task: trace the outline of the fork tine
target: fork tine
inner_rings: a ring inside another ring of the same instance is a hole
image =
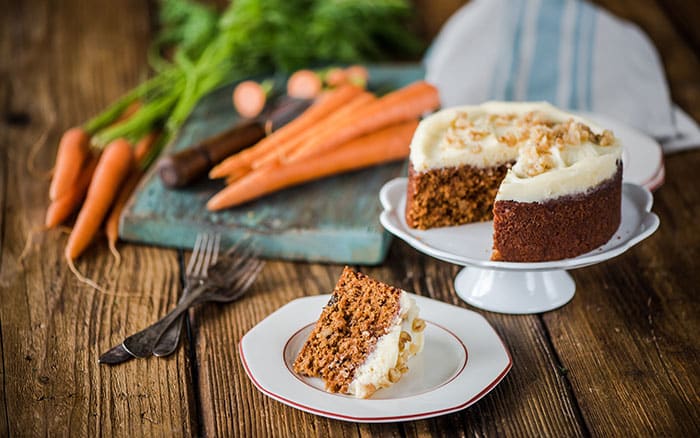
[[[204,273],[204,262],[208,249],[207,249],[209,244],[210,238],[210,234],[204,234],[203,243],[202,241],[201,250],[198,256],[193,274],[193,275],[198,276],[202,276]]]
[[[216,237],[210,237],[207,243],[206,251],[203,262],[202,271],[201,275],[206,277],[208,273],[208,269],[212,262],[212,256],[214,252],[214,248]]]
[[[216,263],[218,259],[220,249],[221,235],[216,233],[215,237],[214,250],[211,263],[212,264]]]
[[[240,239],[230,248],[221,256],[228,258],[232,263],[237,261],[241,258],[245,259],[250,257],[251,251],[254,251],[251,247],[251,238],[245,237]]]
[[[241,271],[245,271],[244,265],[254,258],[255,254],[254,250],[249,247],[244,247],[237,253],[232,257],[232,261],[229,270],[232,272]]]
[[[252,282],[256,279],[258,275],[263,268],[265,264],[265,262],[259,259],[255,259],[255,262],[252,267],[249,268],[249,273],[242,286],[241,286],[244,290],[251,286]]]
[[[196,237],[195,243],[193,247],[193,251],[190,257],[186,270],[186,275],[193,275],[193,271],[195,264],[195,262],[198,257],[198,255],[201,250],[201,244],[204,237],[203,233],[198,233]]]
[[[237,271],[236,282],[238,287],[241,287],[250,277],[254,277],[257,269],[265,263],[259,259],[255,258],[248,258],[245,262]]]
[[[242,247],[236,255],[240,257],[248,258],[253,257],[257,257],[261,251],[255,244],[252,237],[250,237],[245,239]]]
[[[236,279],[235,284],[231,289],[231,290],[235,291],[230,298],[232,300],[236,299],[246,293],[266,263],[259,259],[250,259],[245,268],[240,271],[241,275]]]
[[[234,256],[236,252],[252,246],[253,238],[250,234],[246,234],[238,240],[233,246],[226,251],[226,256]]]
[[[199,273],[201,261],[204,251],[208,237],[207,233],[203,233],[201,241],[197,252],[192,254],[193,260],[193,269],[191,275],[196,277]]]

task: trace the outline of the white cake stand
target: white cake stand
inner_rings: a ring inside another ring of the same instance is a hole
[[[400,238],[419,251],[436,258],[465,267],[455,278],[455,290],[463,300],[475,307],[489,311],[512,314],[525,314],[546,312],[562,306],[573,298],[576,284],[566,270],[592,265],[617,256],[652,234],[659,227],[659,219],[651,210],[653,199],[651,194],[646,188],[630,183],[624,183],[622,193],[622,217],[621,224],[615,235],[606,244],[595,250],[574,258],[548,262],[528,263],[491,261],[493,222],[486,222],[421,231],[408,227],[404,218],[407,178],[397,178],[385,184],[380,192],[380,199],[384,209],[380,216],[381,223],[390,232]]]

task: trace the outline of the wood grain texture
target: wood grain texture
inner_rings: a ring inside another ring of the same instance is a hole
[[[444,23],[455,11],[468,2],[467,0],[444,0],[440,1],[428,0],[413,0],[414,10],[414,18],[419,33],[425,41],[432,41],[434,37],[438,34]]]
[[[461,412],[423,421],[375,425],[341,422],[303,413],[264,396],[247,380],[238,355],[238,343],[243,334],[274,310],[296,297],[330,292],[343,266],[269,261],[247,298],[227,306],[206,306],[193,311],[188,346],[167,360],[139,360],[114,368],[98,367],[95,357],[130,332],[149,324],[173,305],[180,284],[181,264],[175,251],[122,245],[123,265],[117,270],[104,244],[96,244],[79,263],[80,269],[122,295],[101,295],[78,283],[66,270],[61,256],[66,237],[58,231],[38,236],[39,245],[22,264],[17,262],[28,232],[43,221],[48,182],[26,171],[29,146],[46,130],[49,135],[36,162],[39,169],[50,168],[60,131],[87,118],[146,75],[145,50],[150,34],[148,9],[137,0],[118,3],[66,0],[58,4],[0,1],[0,161],[0,435],[269,436],[560,436],[697,436],[700,432],[699,360],[700,306],[698,301],[700,234],[697,218],[700,214],[700,150],[668,156],[666,184],[656,193],[654,211],[661,217],[661,227],[656,234],[623,256],[573,273],[578,287],[574,300],[564,308],[538,316],[512,316],[484,313],[509,346],[515,365],[504,381],[477,404]],[[698,53],[675,23],[695,9],[672,0],[597,0],[619,16],[630,18],[648,32],[662,56],[674,99],[700,121],[700,75]],[[412,291],[464,307],[451,285],[459,268],[431,259],[395,240],[385,266],[362,269],[370,275]],[[438,3],[417,1],[426,35],[433,35],[450,12],[463,2],[452,0]]]
[[[585,427],[571,398],[565,377],[559,374],[557,360],[552,351],[538,316],[512,317],[487,313],[489,320],[508,345],[516,365],[504,381],[491,393],[470,409],[433,419],[410,423],[359,425],[322,418],[301,412],[268,398],[255,389],[245,374],[238,353],[238,344],[242,336],[258,322],[289,301],[303,296],[330,293],[342,269],[341,265],[309,265],[269,262],[250,293],[244,300],[222,308],[206,307],[196,311],[194,320],[196,352],[203,430],[206,436],[266,436],[277,433],[281,436],[317,436],[322,429],[332,434],[389,436],[396,434],[411,436],[439,435],[452,436],[454,431],[461,430],[471,434],[581,436],[585,434]],[[452,281],[458,271],[455,267],[419,254],[405,244],[395,240],[387,263],[381,267],[359,269],[375,278],[417,293],[464,307],[454,293]],[[262,415],[249,416],[252,411]]]
[[[7,135],[7,129],[0,130],[0,281],[3,276],[2,265],[3,251],[5,242],[4,227],[6,212],[5,205],[7,189],[7,179],[8,171],[7,164],[8,160],[7,155],[8,150],[6,146],[9,139]],[[2,323],[2,319],[0,316],[0,435],[5,436],[9,436],[9,422],[7,404],[5,360]],[[7,87],[2,85],[7,83],[3,80],[0,84],[0,102],[6,101],[4,98]],[[5,120],[0,121],[4,128],[6,117],[3,113]]]
[[[48,4],[17,2],[3,3],[0,20],[2,76],[8,79],[2,102],[2,146],[0,167],[3,195],[0,283],[0,326],[2,331],[3,411],[0,435],[9,436],[63,436],[192,435],[194,417],[191,408],[191,383],[184,351],[166,361],[135,361],[114,369],[97,365],[97,356],[126,335],[156,319],[174,301],[179,288],[179,267],[175,251],[123,246],[123,265],[116,267],[103,242],[96,243],[77,264],[84,274],[104,285],[111,293],[102,295],[76,281],[63,262],[64,233],[57,230],[37,235],[37,243],[22,264],[18,261],[28,234],[41,226],[47,202],[48,179],[27,172],[30,146],[46,131],[48,135],[36,159],[38,169],[51,167],[60,131],[87,118],[139,81],[146,71],[145,52],[150,33],[148,5],[139,1],[123,2],[117,7],[95,1],[74,1]]]
[[[432,435],[452,436],[452,431],[461,429],[466,435],[545,436],[583,436],[586,431],[575,402],[571,396],[565,376],[560,373],[558,361],[552,349],[541,321],[537,315],[516,317],[480,311],[493,326],[508,347],[514,364],[509,374],[495,389],[476,404],[465,410],[452,414],[417,422],[407,429],[407,435],[419,434],[424,430]],[[454,290],[453,280],[461,268],[431,258],[418,253],[403,242],[395,241],[390,254],[388,266],[365,270],[368,274],[407,290],[465,308],[471,308],[458,298]]]
[[[289,436],[309,434],[319,430],[338,430],[338,425],[343,425],[343,430],[355,430],[356,426],[346,423],[336,422],[307,414],[285,406],[265,396],[252,386],[242,366],[238,352],[240,338],[257,323],[290,300],[309,294],[327,293],[334,285],[341,268],[337,266],[310,264],[294,264],[269,261],[257,281],[244,299],[224,307],[208,306],[196,310],[193,319],[195,352],[196,351],[203,431],[206,436]],[[251,416],[252,411],[260,414]]]
[[[700,153],[690,152],[667,157],[667,172],[674,177],[656,193],[654,210],[662,217],[661,227],[654,236],[628,253],[611,261],[573,272],[577,283],[576,298],[561,310],[543,316],[552,337],[552,342],[562,360],[589,428],[595,435],[608,436],[624,431],[632,436],[693,436],[700,430],[700,391],[700,350],[698,343],[700,304],[697,298],[700,281],[698,258],[700,254],[700,234],[696,219],[700,213],[700,192],[678,182],[683,181],[700,186],[700,180],[693,169],[700,165]]]
[[[574,271],[578,291],[573,301],[561,310],[545,314],[543,319],[551,336],[551,341],[565,368],[588,428],[595,435],[629,434],[635,436],[669,436],[696,435],[700,429],[700,396],[697,390],[700,379],[698,333],[700,333],[700,306],[697,299],[699,279],[700,231],[696,219],[700,213],[700,195],[692,187],[700,187],[700,179],[695,169],[700,165],[700,152],[693,151],[666,156],[666,183],[655,195],[654,211],[661,217],[661,226],[655,235],[623,256],[593,267]],[[700,106],[697,99],[700,92],[700,65],[698,54],[685,41],[665,12],[678,6],[671,2],[629,2],[597,1],[613,12],[637,23],[651,36],[660,52],[670,84],[674,100],[698,120],[700,116]]]
[[[679,35],[683,37],[684,41],[692,48],[695,53],[700,53],[700,30],[697,25],[700,20],[700,2],[681,0],[657,0],[659,5],[672,22]]]

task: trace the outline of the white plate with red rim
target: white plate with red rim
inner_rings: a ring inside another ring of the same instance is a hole
[[[368,400],[325,392],[321,379],[298,376],[291,365],[331,295],[320,295],[293,300],[270,315],[249,331],[241,340],[239,346],[240,356],[246,372],[254,385],[266,395],[292,407],[321,416],[347,421],[370,423],[409,421],[433,417],[461,410],[475,403],[490,391],[506,376],[512,365],[510,354],[501,339],[484,317],[474,312],[425,297],[412,295],[420,309],[420,317],[427,321],[423,351],[408,361],[409,371],[393,386],[376,391]]]

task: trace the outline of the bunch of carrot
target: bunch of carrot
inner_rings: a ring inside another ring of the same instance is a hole
[[[409,151],[409,145],[420,116],[439,107],[439,97],[436,88],[423,81],[419,81],[378,98],[360,86],[350,83],[345,83],[319,97],[314,104],[296,119],[263,139],[255,145],[229,157],[211,170],[209,178],[225,178],[228,185],[208,201],[207,207],[211,210],[219,210],[235,206],[281,189],[331,175],[405,158]]]
[[[159,133],[154,131],[143,136],[134,144],[123,138],[115,139],[102,148],[92,145],[90,130],[84,127],[75,127],[66,131],[62,137],[58,149],[49,194],[50,202],[45,219],[45,228],[51,229],[65,222],[74,212],[79,211],[65,249],[65,257],[71,264],[87,247],[103,224],[110,248],[118,259],[116,246],[119,216],[145,169],[153,160],[153,150],[159,139]],[[126,108],[120,117],[115,117],[114,123],[120,123],[130,116]]]

